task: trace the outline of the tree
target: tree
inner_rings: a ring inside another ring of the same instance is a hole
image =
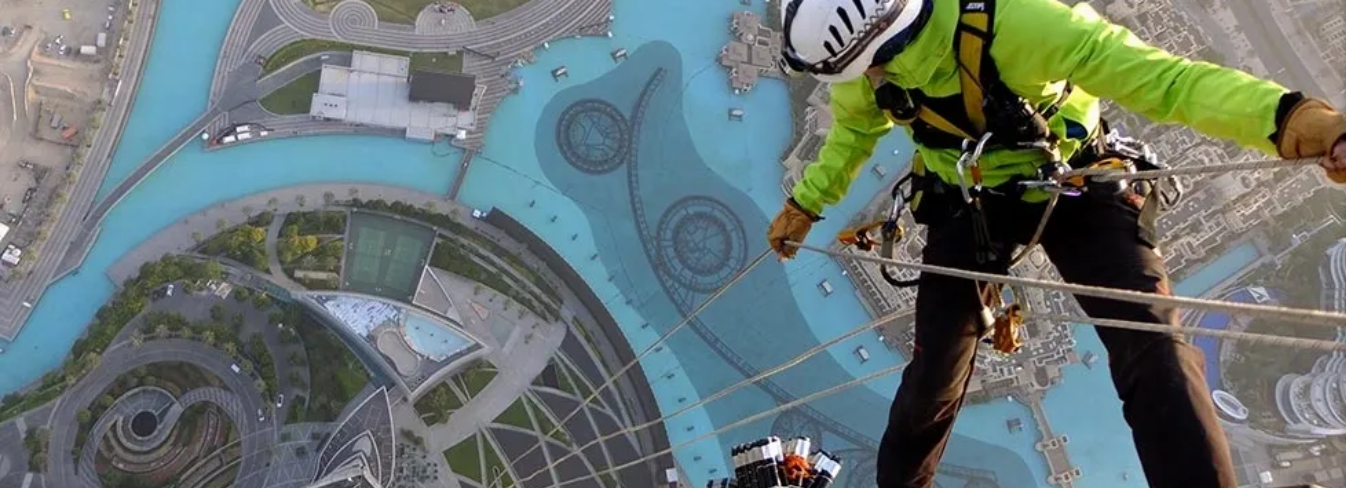
[[[214,304],[209,311],[209,315],[212,320],[216,321],[220,321],[224,320],[225,313],[222,306],[219,304]]]
[[[244,323],[244,319],[241,313],[235,313],[230,319],[231,326],[236,330],[240,330]]]
[[[216,336],[214,331],[210,330],[204,330],[201,335],[202,342],[213,347],[216,341]]]
[[[96,402],[97,405],[104,409],[111,407],[115,403],[115,399],[112,395],[105,393],[98,398]]]
[[[276,197],[272,197],[268,199],[267,204],[268,207],[274,208],[278,206],[278,200]]]
[[[295,201],[297,205],[301,208],[305,206],[306,198],[304,195],[300,194],[295,196]]]
[[[223,343],[220,348],[230,356],[236,356],[238,352],[238,347],[237,343],[231,341]]]
[[[255,370],[252,362],[247,360],[243,360],[240,365],[240,369],[245,373],[251,373]]]
[[[302,354],[298,351],[293,351],[290,355],[288,359],[290,365],[294,367],[300,367],[305,366],[305,360]]]
[[[194,231],[191,235],[192,239],[198,244],[203,240],[204,236],[198,231]]]
[[[216,230],[221,231],[225,229],[228,225],[228,221],[223,218],[219,218],[216,223]]]
[[[335,196],[333,192],[328,191],[323,193],[323,198],[325,205],[331,205],[335,200]]]
[[[359,196],[359,189],[355,188],[356,187],[352,187],[348,189],[348,196],[353,199]]]
[[[143,336],[138,332],[132,334],[130,341],[132,346],[137,348],[142,346],[144,342]]]
[[[155,335],[158,337],[167,337],[169,334],[168,324],[164,323],[160,323],[155,326]]]
[[[76,419],[79,424],[84,425],[89,423],[91,419],[91,412],[87,409],[79,409],[76,415]]]
[[[435,201],[431,200],[432,201],[426,201],[425,204],[425,209],[430,212],[436,212],[437,208],[437,205]]]
[[[242,211],[245,215],[246,216],[250,218],[252,217],[254,211],[253,207],[249,205],[246,205],[242,207]]]
[[[271,305],[271,301],[268,295],[263,292],[253,292],[251,303],[256,310],[264,310]]]

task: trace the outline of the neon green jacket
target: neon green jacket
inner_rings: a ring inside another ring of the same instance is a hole
[[[1275,132],[1275,111],[1285,88],[1236,70],[1177,57],[1144,43],[1131,32],[1104,19],[1086,3],[1071,8],[1054,0],[997,0],[991,53],[1002,80],[1010,89],[1039,108],[1058,98],[1067,79],[1076,87],[1048,124],[1060,140],[1061,159],[1068,160],[1079,148],[1081,141],[1065,138],[1065,120],[1072,120],[1094,133],[1100,120],[1100,97],[1109,99],[1154,121],[1185,124],[1209,136],[1225,139],[1274,155],[1277,151],[1268,137]],[[808,166],[792,193],[797,203],[815,214],[840,201],[881,137],[887,134],[893,125],[875,103],[874,90],[868,76],[832,86],[830,100],[834,121],[816,162]],[[904,52],[885,65],[886,79],[905,89],[919,89],[931,97],[948,97],[960,92],[953,41],[959,14],[959,1],[929,0],[936,3],[929,23]],[[981,161],[984,182],[988,187],[1003,183],[1013,176],[1032,176],[1043,160],[1039,151],[990,150]],[[959,151],[917,147],[928,169],[953,185],[958,181],[955,166]]]

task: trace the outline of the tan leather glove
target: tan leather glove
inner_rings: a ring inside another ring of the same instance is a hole
[[[1346,117],[1321,99],[1305,98],[1293,107],[1284,120],[1278,147],[1279,154],[1285,158],[1307,158],[1328,156],[1334,145],[1346,138]],[[1329,178],[1336,183],[1346,183],[1346,169],[1325,167]]]
[[[785,241],[803,242],[810,230],[813,223],[822,219],[803,209],[791,198],[786,201],[782,209],[773,220],[769,227],[767,236],[768,244],[782,258],[788,259],[794,257],[798,250],[796,247],[786,245]]]

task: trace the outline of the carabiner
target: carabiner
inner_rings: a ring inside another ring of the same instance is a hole
[[[986,146],[993,134],[987,131],[976,142],[966,139],[962,142],[962,152],[956,164],[958,178],[962,195],[966,203],[972,203],[971,190],[964,172],[970,172],[973,180],[972,184],[979,193],[982,188],[982,181],[979,162]]]

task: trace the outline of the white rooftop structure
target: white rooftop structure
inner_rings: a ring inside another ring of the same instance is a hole
[[[475,127],[475,113],[471,110],[459,110],[447,103],[415,102],[409,98],[410,86],[409,80],[410,59],[406,57],[360,51],[354,51],[350,66],[324,65],[321,71],[319,89],[313,96],[310,116],[371,126],[405,129],[408,139],[431,140],[438,134],[454,136],[458,133]]]

